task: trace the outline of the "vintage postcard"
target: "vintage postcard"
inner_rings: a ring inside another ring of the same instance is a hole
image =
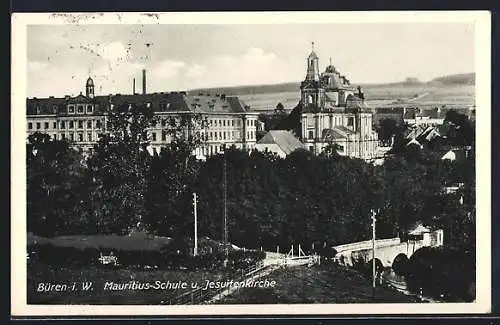
[[[491,311],[490,174],[490,13],[481,11],[432,12],[277,12],[14,14],[12,21],[12,295],[12,316],[176,315],[477,314]]]

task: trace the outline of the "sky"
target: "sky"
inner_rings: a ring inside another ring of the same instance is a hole
[[[305,77],[306,61],[314,41],[314,50],[319,57],[320,70],[324,70],[331,58],[332,64],[354,84],[397,82],[411,76],[426,81],[448,74],[475,72],[474,25],[466,23],[412,23],[315,24],[211,25],[184,24],[180,25],[123,25],[29,25],[27,31],[27,97],[39,97],[76,95],[83,91],[86,79],[91,75],[96,85],[96,95],[132,93],[133,78],[136,78],[136,91],[141,92],[141,69],[147,69],[147,92],[190,90],[194,88],[296,82],[302,81]]]

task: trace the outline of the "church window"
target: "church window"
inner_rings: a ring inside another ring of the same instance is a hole
[[[79,133],[78,136],[78,141],[83,142],[83,133]]]
[[[66,125],[65,121],[61,121],[61,125],[60,123],[61,129],[65,129],[66,127],[65,123]]]
[[[92,138],[92,132],[88,132],[87,135],[87,139],[89,142],[93,141]]]
[[[152,132],[152,141],[156,141],[156,132]]]
[[[311,139],[315,138],[314,137],[313,131],[311,129],[308,134],[308,138]]]
[[[93,111],[93,106],[91,105],[87,105],[87,113],[92,113]]]
[[[235,127],[234,126],[234,120],[231,120],[231,126]]]
[[[164,131],[162,131],[162,141],[166,141],[166,132]]]
[[[75,106],[73,105],[68,105],[68,113],[70,114],[74,114],[75,112]]]
[[[53,122],[53,128],[56,129],[57,127],[57,122]]]
[[[84,106],[82,105],[77,105],[77,113],[79,114],[83,114],[84,110]]]
[[[33,127],[33,125],[30,121],[28,124],[28,129],[30,129],[30,131]]]
[[[90,128],[88,129],[92,128],[92,122],[93,121],[89,120],[87,122],[87,128]]]
[[[78,121],[78,128],[81,129],[83,128],[83,121],[79,120],[81,121]]]
[[[41,128],[41,125],[38,121],[36,124],[36,128],[37,130]]]
[[[69,129],[73,129],[74,127],[74,122],[73,121],[69,121]]]
[[[44,124],[44,129],[48,129],[49,128],[49,124],[50,123],[46,122]]]
[[[70,141],[74,141],[74,134],[72,133],[70,133]]]
[[[65,140],[66,138],[66,134],[61,134],[61,140]]]
[[[352,117],[348,117],[347,125],[349,126],[353,126],[354,124],[354,118]]]

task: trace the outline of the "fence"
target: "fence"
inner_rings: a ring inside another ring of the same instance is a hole
[[[199,287],[190,291],[184,293],[170,300],[168,304],[175,305],[192,305],[208,303],[208,301],[221,295],[221,293],[231,288],[225,285],[224,287],[218,288],[207,288]],[[246,280],[250,276],[255,274],[268,267],[268,265],[264,265],[263,261],[262,261],[246,269],[241,271],[241,275],[237,276],[232,282],[240,282]],[[214,281],[226,282],[227,278],[222,277]]]

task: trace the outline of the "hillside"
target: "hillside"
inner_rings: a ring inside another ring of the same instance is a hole
[[[429,82],[429,84],[436,85],[474,85],[475,83],[475,73],[467,73],[465,74],[457,74],[445,76],[437,78],[434,79]]]
[[[235,96],[258,94],[277,93],[296,92],[300,86],[300,82],[287,82],[287,83],[260,85],[253,85],[225,87],[203,88],[190,90],[191,93],[224,93],[227,95],[237,95]],[[441,86],[462,85],[474,85],[475,81],[475,73],[467,73],[465,74],[456,74],[439,77],[427,82],[422,82],[414,78],[407,78],[405,81],[379,84],[361,84],[362,87],[367,89],[374,88],[380,88],[395,87],[399,88],[403,87],[426,86]]]

